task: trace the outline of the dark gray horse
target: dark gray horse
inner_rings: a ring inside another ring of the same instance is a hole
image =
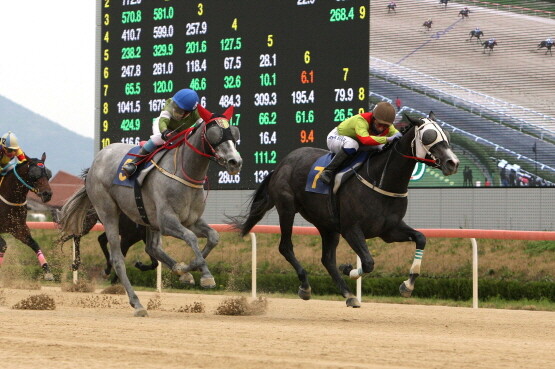
[[[200,286],[208,288],[215,287],[215,281],[207,265],[205,259],[219,240],[219,234],[202,219],[205,206],[205,194],[202,183],[206,176],[210,160],[215,161],[233,175],[241,170],[242,160],[236,148],[236,143],[239,138],[239,128],[230,126],[229,120],[233,114],[233,107],[229,108],[223,115],[214,115],[199,105],[199,113],[205,122],[198,127],[189,135],[184,132],[169,139],[168,145],[175,147],[176,152],[162,157],[156,156],[151,160],[155,167],[143,181],[141,189],[143,200],[143,212],[138,209],[133,188],[118,185],[111,183],[116,175],[123,175],[120,163],[132,146],[118,143],[107,146],[98,153],[85,179],[85,186],[70,198],[62,209],[62,231],[68,234],[81,234],[84,219],[92,204],[104,227],[110,246],[110,259],[118,277],[127,292],[131,306],[135,309],[135,316],[147,316],[147,311],[141,304],[128,279],[119,239],[119,215],[122,211],[134,222],[148,227],[146,249],[148,254],[166,265],[177,274],[184,283],[195,283],[189,271],[201,270]],[[175,262],[161,247],[161,235],[172,236],[185,241],[193,250],[195,255],[189,265]],[[203,250],[199,249],[197,237],[207,237],[207,242]]]
[[[483,49],[483,53],[487,53],[486,52],[487,49],[489,56],[492,53],[494,48],[498,43],[495,39],[491,39],[482,43]]]
[[[301,148],[293,151],[282,160],[274,171],[267,176],[253,195],[252,202],[246,215],[238,216],[230,222],[244,236],[264,217],[265,213],[275,206],[279,215],[281,234],[279,251],[294,268],[301,283],[298,293],[301,298],[307,300],[311,298],[311,289],[306,272],[294,255],[291,237],[295,214],[299,213],[317,228],[322,238],[322,262],[346,300],[347,306],[359,307],[360,303],[341,276],[340,271],[355,279],[374,270],[374,261],[366,244],[366,239],[378,237],[389,243],[412,241],[416,242],[416,251],[409,278],[400,285],[400,292],[404,297],[411,296],[415,281],[420,272],[421,259],[426,242],[425,236],[407,225],[402,220],[406,212],[408,200],[406,196],[410,178],[417,161],[422,160],[442,170],[443,175],[455,174],[460,162],[451,149],[448,137],[435,121],[434,113],[430,113],[429,118],[414,120],[408,117],[410,124],[404,131],[401,138],[386,146],[382,151],[368,159],[357,171],[357,175],[350,178],[340,187],[336,199],[339,216],[330,211],[329,196],[305,191],[306,180],[314,162],[328,151],[315,148]],[[341,235],[362,260],[362,269],[354,269],[349,265],[336,267],[336,249]]]
[[[483,31],[479,30],[471,30],[469,33],[470,38],[466,41],[471,41],[473,37],[476,37],[477,41],[477,43],[480,43],[480,37],[484,35]]]
[[[543,40],[545,41],[541,41],[537,46],[537,50],[538,50],[544,47],[547,49],[545,53],[546,55],[549,51],[550,55],[552,55],[551,49],[554,44],[554,42],[553,41]]]

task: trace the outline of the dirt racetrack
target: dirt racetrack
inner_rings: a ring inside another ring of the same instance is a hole
[[[159,297],[159,309],[149,311],[149,318],[135,318],[125,296],[62,292],[56,287],[43,287],[42,291],[1,289],[3,303],[0,309],[2,352],[0,368],[205,368],[429,368],[555,368],[555,312],[478,309],[431,306],[364,303],[360,309],[348,309],[342,301],[299,300],[268,297],[268,305],[264,315],[246,316],[222,316],[214,313],[222,301],[232,296],[163,293]],[[37,294],[47,294],[55,299],[56,310],[18,310],[10,308],[23,299]],[[195,303],[203,303],[205,313],[182,313],[175,310]],[[138,292],[144,306],[157,296],[152,292]]]

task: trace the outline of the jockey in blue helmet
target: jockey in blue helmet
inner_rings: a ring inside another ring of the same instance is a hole
[[[140,160],[142,156],[149,154],[159,146],[165,143],[171,135],[178,133],[203,121],[197,111],[199,100],[198,94],[194,90],[188,89],[180,89],[173,97],[166,100],[165,105],[159,116],[153,123],[153,134],[148,141],[141,149],[138,155],[140,155],[124,165],[123,169],[129,177],[135,173],[137,167],[136,163]]]

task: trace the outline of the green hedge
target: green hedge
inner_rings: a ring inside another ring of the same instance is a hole
[[[500,280],[480,279],[479,284],[479,298],[484,301],[493,298],[499,298],[507,300],[518,300],[522,299],[539,300],[544,299],[555,302],[555,282],[522,282],[511,280]],[[472,280],[461,278],[436,278],[418,277],[413,297],[459,300],[468,300],[472,298]],[[295,274],[289,273],[287,274],[258,274],[257,285],[259,293],[269,292],[276,293],[291,293],[296,294],[300,283]],[[407,278],[397,277],[363,277],[362,290],[363,295],[386,296],[399,297],[399,285]],[[214,274],[217,284],[216,290],[251,291],[251,277],[249,273],[239,276],[227,273]],[[309,276],[313,295],[335,295],[340,293],[329,276],[319,275]],[[128,268],[128,274],[132,284],[137,286],[156,287],[156,271],[141,272],[133,268]],[[189,288],[198,289],[199,272],[193,273],[197,282],[197,287],[184,287],[179,281],[176,275],[171,274],[168,270],[163,270],[163,287],[180,289]],[[350,288],[355,291],[355,281],[345,278]]]

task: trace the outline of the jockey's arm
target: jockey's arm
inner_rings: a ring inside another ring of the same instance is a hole
[[[18,148],[17,152],[16,153],[15,157],[17,157],[19,163],[23,162],[27,160],[27,156],[25,154],[21,149],[22,148]]]

